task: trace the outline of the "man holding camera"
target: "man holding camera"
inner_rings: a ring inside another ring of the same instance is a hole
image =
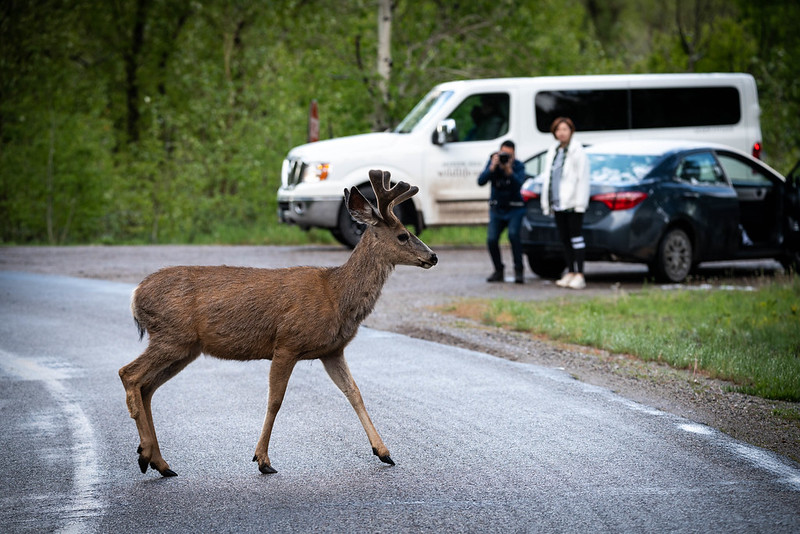
[[[500,151],[492,154],[484,170],[478,177],[478,185],[482,186],[491,181],[490,212],[490,219],[487,234],[487,245],[495,270],[486,282],[504,282],[504,266],[502,262],[499,245],[499,238],[504,229],[508,227],[508,237],[511,244],[515,271],[515,283],[524,284],[523,256],[520,235],[520,229],[525,210],[520,190],[525,180],[525,171],[523,163],[515,159],[515,144],[508,139],[501,144]]]

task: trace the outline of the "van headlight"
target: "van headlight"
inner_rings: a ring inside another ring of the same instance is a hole
[[[329,178],[331,169],[331,164],[318,162],[316,163],[312,163],[305,165],[301,182],[310,183],[323,181]]]

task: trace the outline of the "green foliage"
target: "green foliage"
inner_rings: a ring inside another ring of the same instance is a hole
[[[791,282],[771,284],[755,291],[665,291],[654,289],[607,298],[550,301],[533,303],[502,300],[492,301],[486,310],[483,320],[577,344],[596,347],[618,354],[629,354],[645,360],[661,361],[679,368],[701,370],[711,376],[734,382],[743,392],[768,398],[800,402],[800,282],[795,278]]]
[[[756,75],[764,109],[762,125],[769,162],[783,171],[800,155],[800,86],[792,59],[800,54],[799,37],[787,21],[799,19],[796,2],[732,3],[719,0],[690,2],[545,0],[530,4],[501,0],[453,3],[427,1],[394,3],[392,34],[393,68],[388,102],[382,102],[376,73],[377,10],[374,1],[348,0],[335,5],[321,0],[281,0],[257,3],[236,0],[213,2],[44,0],[40,2],[5,2],[0,12],[0,243],[187,242],[329,239],[320,232],[305,234],[277,223],[275,195],[282,161],[289,148],[305,142],[307,109],[313,98],[320,104],[322,138],[366,132],[380,125],[395,125],[436,82],[461,78],[656,71],[741,70]],[[455,242],[465,239],[457,229],[451,232]]]

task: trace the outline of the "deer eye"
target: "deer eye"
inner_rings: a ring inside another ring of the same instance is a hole
[[[399,234],[397,237],[401,244],[402,243],[406,243],[409,239],[409,235],[406,233],[401,233],[403,234]]]

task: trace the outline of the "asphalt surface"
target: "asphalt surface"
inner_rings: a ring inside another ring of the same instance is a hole
[[[4,455],[0,523],[5,532],[72,532],[407,532],[430,531],[487,532],[798,532],[800,528],[800,464],[737,441],[707,427],[630,401],[605,390],[579,382],[561,372],[362,327],[346,354],[371,416],[398,465],[390,468],[374,457],[354,412],[317,362],[302,363],[296,368],[272,437],[270,455],[278,474],[261,476],[251,460],[266,404],[268,362],[226,362],[203,357],[161,388],[153,399],[154,418],[163,454],[179,477],[165,479],[150,471],[142,475],[136,463],[138,439],[133,421],[128,417],[117,369],[137,356],[146,346],[138,341],[128,308],[132,284],[3,271],[0,276],[0,441]]]

